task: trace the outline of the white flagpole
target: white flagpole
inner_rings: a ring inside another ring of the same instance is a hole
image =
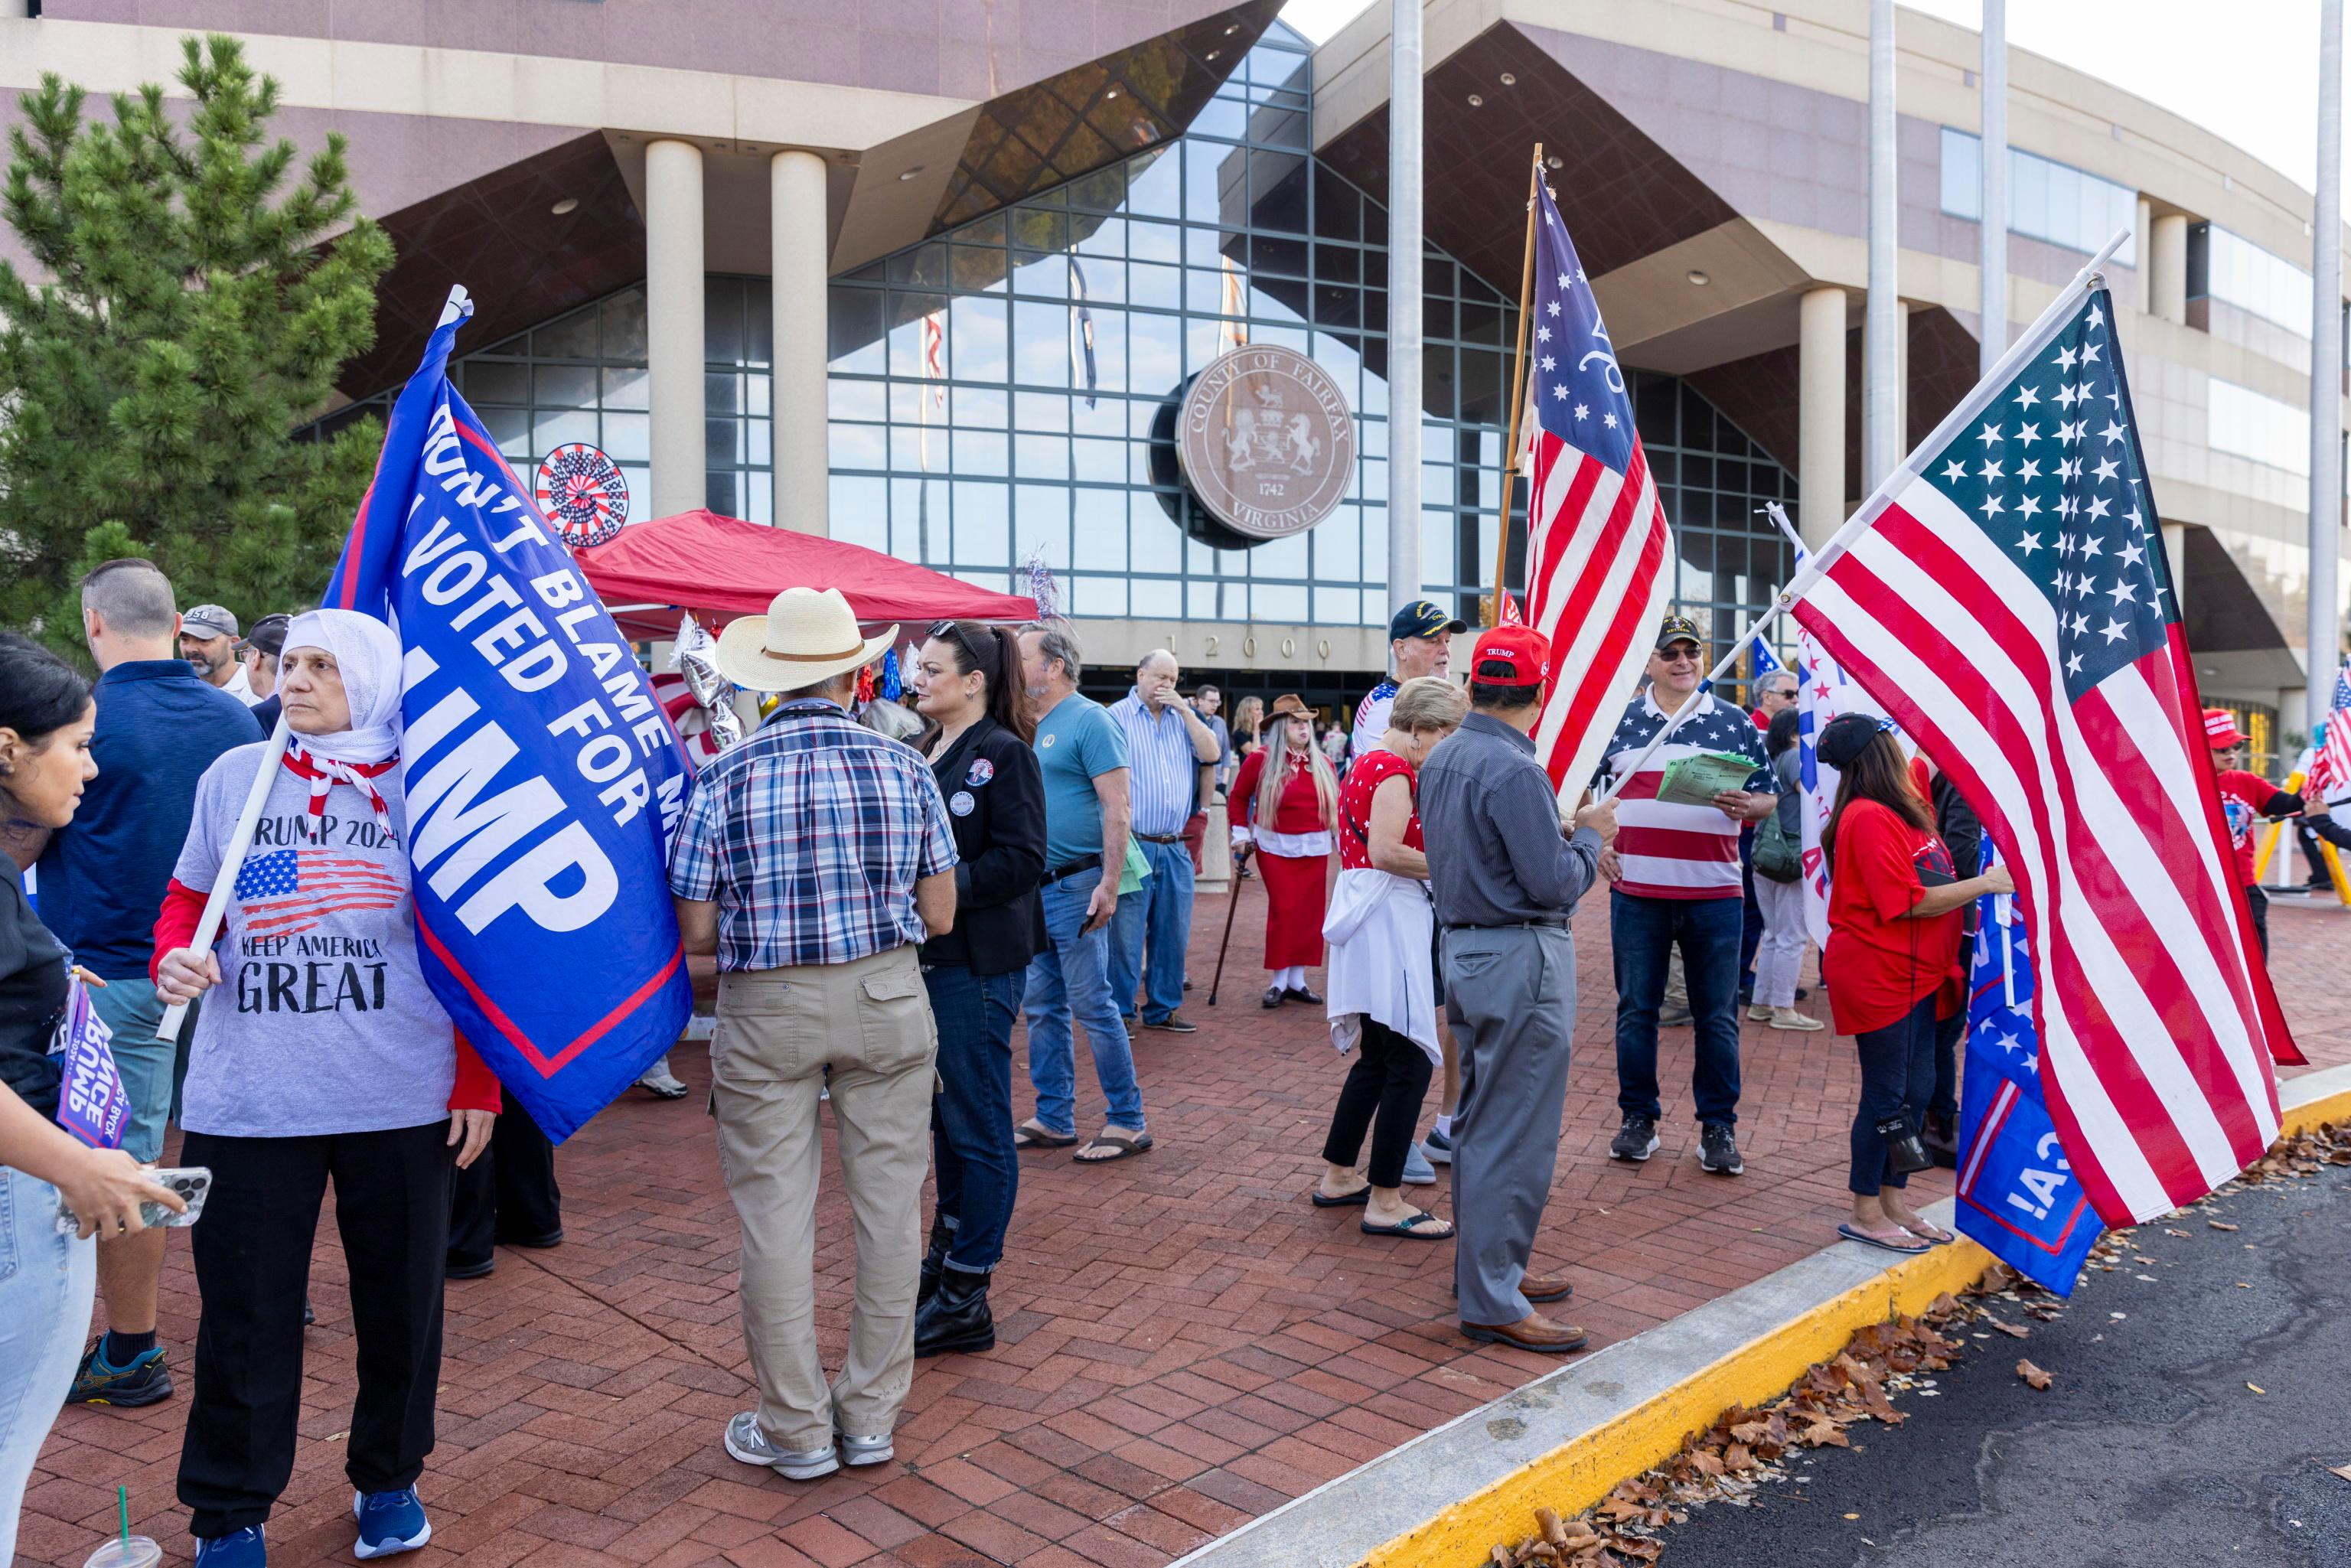
[[[1729,643],[1729,651],[1606,789],[1597,794],[1595,805],[1614,800],[1694,708],[1708,685],[1725,677],[1744,647],[1813,586],[1867,526],[1894,491],[1920,472],[1920,455],[1940,451],[1985,405],[1984,388],[2003,386],[2021,364],[2044,346],[2048,335],[2102,277],[2101,269],[2133,232],[2127,227],[2118,230],[2090,259],[1976,386],[1869,496],[1739,636]]]
[[[225,906],[245,859],[266,798],[280,768],[287,731],[286,718],[282,709],[268,741],[265,746],[254,780],[222,859],[190,947],[199,953],[210,950],[225,915]],[[187,1010],[187,1003],[174,1003],[166,1008],[155,1034],[159,1040],[176,1041]]]

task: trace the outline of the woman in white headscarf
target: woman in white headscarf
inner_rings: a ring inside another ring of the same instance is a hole
[[[431,1534],[414,1488],[432,1441],[453,1166],[470,1164],[490,1138],[499,1091],[427,988],[417,957],[400,758],[401,648],[389,626],[360,612],[327,609],[298,617],[288,630],[277,681],[287,734],[221,756],[199,782],[192,825],[157,926],[156,984],[168,1002],[208,994],[195,1023],[183,1094],[182,1163],[212,1169],[213,1188],[191,1244],[203,1307],[195,1354],[195,1387],[177,1485],[206,1568],[240,1568],[263,1563],[262,1526],[291,1473],[300,1403],[305,1301],[320,1199],[331,1178],[350,1286],[359,1384],[346,1450],[361,1558],[413,1549]],[[242,863],[224,865],[225,849],[260,768],[276,771]],[[191,946],[205,895],[223,875],[234,882],[218,940],[208,949]]]

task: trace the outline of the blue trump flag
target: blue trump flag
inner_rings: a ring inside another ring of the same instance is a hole
[[[361,504],[324,602],[381,616],[396,626],[403,650],[402,754],[418,946],[424,977],[464,1035],[549,1138],[562,1140],[627,1088],[674,1041],[691,1009],[691,990],[665,877],[666,844],[681,815],[690,776],[674,734],[630,646],[445,372],[456,329],[473,308],[455,288],[416,371],[395,402],[375,476]]]
[[[2104,1229],[2081,1181],[2074,1175],[2043,1098],[2039,1078],[2041,1048],[2032,1020],[2033,970],[2022,918],[2011,895],[1987,895],[1979,901],[1979,930],[1970,979],[1956,1208],[1956,1227],[2027,1278],[2061,1296],[2071,1296],[2087,1255]]]

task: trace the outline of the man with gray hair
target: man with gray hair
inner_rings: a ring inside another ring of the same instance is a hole
[[[1105,1163],[1144,1153],[1151,1147],[1129,1040],[1109,978],[1109,926],[1119,906],[1117,890],[1129,837],[1129,759],[1124,731],[1104,708],[1078,694],[1081,655],[1065,624],[1031,624],[1019,637],[1025,685],[1037,722],[1034,742],[1043,777],[1047,840],[1041,894],[1048,944],[1030,962],[1023,994],[1036,1114],[1015,1129],[1015,1145],[1026,1149],[1064,1148],[1077,1145],[1073,1025],[1084,1026],[1107,1106],[1106,1126],[1074,1156],[1080,1163]]]
[[[1110,985],[1123,1017],[1131,1017],[1147,968],[1148,995],[1141,1012],[1143,1027],[1176,1033],[1196,1032],[1197,1027],[1179,1015],[1196,879],[1185,832],[1197,796],[1199,773],[1217,761],[1219,747],[1215,733],[1176,692],[1180,671],[1174,653],[1160,648],[1147,653],[1135,665],[1134,688],[1108,710],[1124,731],[1127,745],[1132,831],[1150,870],[1137,889],[1121,894],[1112,930]]]
[[[85,640],[101,674],[94,692],[98,716],[90,749],[99,768],[70,825],[52,835],[39,860],[42,919],[72,951],[75,961],[107,983],[89,991],[94,1009],[108,1026],[131,1113],[124,1147],[142,1163],[159,1160],[173,1097],[177,1045],[156,1039],[163,1005],[149,975],[152,927],[189,829],[198,780],[221,753],[265,738],[244,703],[204,681],[174,653],[174,636],[184,632],[169,580],[151,561],[129,557],[100,564],[81,581]],[[168,1228],[153,1228],[99,1245],[98,1275],[110,1328],[84,1356],[68,1402],[133,1406],[155,1403],[173,1391],[163,1351],[155,1342],[157,1299]]]

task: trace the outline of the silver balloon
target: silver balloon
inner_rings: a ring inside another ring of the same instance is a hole
[[[702,709],[707,729],[720,751],[743,739],[742,723],[734,705],[734,685],[719,670],[716,663],[716,641],[689,612],[684,615],[671,662],[684,674],[688,690]]]

